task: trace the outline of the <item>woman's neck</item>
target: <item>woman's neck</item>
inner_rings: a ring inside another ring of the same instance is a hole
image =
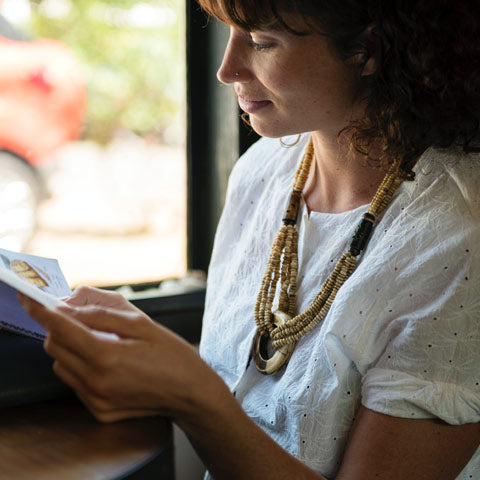
[[[348,145],[339,144],[337,139],[326,138],[318,132],[313,132],[313,139],[315,150],[315,157],[304,190],[304,198],[309,211],[315,211],[327,213],[338,213],[354,209],[362,205],[370,203],[377,189],[385,175],[385,170],[368,165],[367,160],[358,153],[350,151]]]

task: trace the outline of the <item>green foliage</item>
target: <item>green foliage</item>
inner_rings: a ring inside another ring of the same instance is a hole
[[[58,39],[70,47],[76,54],[83,65],[88,94],[86,136],[102,143],[107,142],[118,129],[127,129],[141,135],[155,135],[161,138],[167,128],[180,121],[184,89],[183,16],[184,0],[136,0],[60,0],[64,7],[62,16],[55,17],[47,7],[51,0],[30,0],[33,12],[30,28],[34,36]],[[142,9],[144,14],[139,17],[143,25],[135,22]],[[158,19],[150,25],[144,22]]]

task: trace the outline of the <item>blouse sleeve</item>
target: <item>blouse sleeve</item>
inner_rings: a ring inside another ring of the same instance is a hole
[[[404,302],[408,302],[408,295],[401,295],[403,287],[422,295],[423,299],[414,310],[392,319],[391,334],[388,344],[375,363],[364,375],[362,385],[362,403],[369,409],[392,416],[407,418],[438,418],[450,424],[474,423],[480,420],[480,244],[477,225],[469,226],[459,225],[456,232],[451,232],[450,241],[444,241],[441,246],[425,247],[408,266],[410,279],[399,283],[399,294]],[[420,278],[421,282],[414,283],[414,278]]]

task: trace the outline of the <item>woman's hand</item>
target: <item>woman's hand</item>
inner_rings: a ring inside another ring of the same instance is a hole
[[[131,303],[122,295],[113,291],[103,290],[87,286],[80,286],[75,289],[71,295],[63,300],[63,301],[72,306],[80,306],[95,305],[110,308],[135,311],[140,312],[140,310]]]
[[[159,414],[182,418],[195,415],[194,409],[197,402],[205,401],[204,394],[208,394],[209,386],[224,388],[220,379],[200,358],[196,350],[178,336],[156,323],[117,293],[82,287],[68,299],[66,304],[51,310],[24,296],[18,297],[29,314],[47,329],[48,333],[44,346],[47,353],[54,358],[54,372],[70,386],[98,420],[108,422],[126,418]],[[99,335],[99,331],[114,334],[110,336]]]

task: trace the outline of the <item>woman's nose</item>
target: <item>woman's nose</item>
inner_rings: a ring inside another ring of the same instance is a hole
[[[221,83],[226,84],[230,84],[234,83],[239,75],[236,74],[239,72],[236,72],[230,67],[228,65],[225,61],[222,61],[222,63],[217,72],[217,78]]]
[[[220,67],[217,72],[217,78],[221,83],[226,84],[232,84],[239,81],[240,76],[240,72],[229,66],[223,61]]]
[[[233,84],[233,83],[246,80],[244,79],[246,70],[244,64],[243,53],[241,48],[239,35],[231,26],[229,39],[224,54],[222,62],[217,72],[217,79],[224,84]]]

